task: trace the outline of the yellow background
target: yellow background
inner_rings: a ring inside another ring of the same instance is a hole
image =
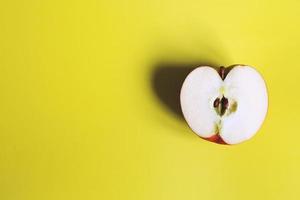
[[[203,1],[195,0],[174,1],[168,0],[87,0],[83,1],[1,0],[0,11],[0,200],[64,200],[68,199],[109,200],[122,199],[135,200],[183,200],[208,200],[299,199],[300,164],[299,131],[300,30],[299,10],[300,0],[279,1],[275,0],[228,1],[216,0]],[[200,63],[207,62],[225,66],[237,63],[249,64],[256,67],[265,78],[269,92],[269,109],[266,121],[256,136],[248,142],[233,146],[218,145],[198,138],[162,101],[156,94],[151,85],[153,73],[160,62]]]

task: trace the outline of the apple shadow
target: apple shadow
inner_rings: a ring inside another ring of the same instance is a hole
[[[191,63],[187,62],[160,62],[153,68],[151,76],[151,86],[153,91],[155,95],[166,108],[172,113],[180,120],[183,121],[184,119],[180,104],[180,91],[183,83],[188,74],[193,70],[198,67],[203,66],[210,66],[216,69],[220,66],[216,63],[210,62],[204,62],[198,61],[200,62],[195,62]]]

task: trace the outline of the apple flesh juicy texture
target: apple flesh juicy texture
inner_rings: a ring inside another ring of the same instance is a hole
[[[236,65],[229,68],[220,67],[218,70],[208,66],[201,66],[192,71],[186,78],[183,84],[180,95],[181,108],[185,119],[192,130],[201,137],[207,140],[221,144],[236,144],[247,140],[254,136],[264,121],[267,112],[268,104],[268,96],[265,83],[261,75],[252,67],[244,65]]]

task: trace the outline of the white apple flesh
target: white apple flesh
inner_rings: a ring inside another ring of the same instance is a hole
[[[183,84],[180,95],[181,108],[185,119],[192,130],[201,137],[214,142],[225,144],[236,144],[247,140],[254,136],[261,126],[265,118],[268,107],[268,96],[265,82],[261,75],[252,67],[243,65],[235,65],[226,75],[224,68],[220,68],[220,73],[212,67],[206,66],[199,67],[192,71],[186,78]]]

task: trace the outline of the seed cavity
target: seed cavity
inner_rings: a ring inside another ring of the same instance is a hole
[[[237,102],[234,101],[230,107],[229,111],[231,112],[229,113],[235,112],[237,109]]]
[[[222,116],[226,114],[227,115],[231,114],[232,113],[236,112],[237,108],[238,107],[237,102],[232,99],[231,99],[229,103],[229,99],[223,96],[220,100],[220,98],[216,98],[213,103],[214,108],[218,115]]]

